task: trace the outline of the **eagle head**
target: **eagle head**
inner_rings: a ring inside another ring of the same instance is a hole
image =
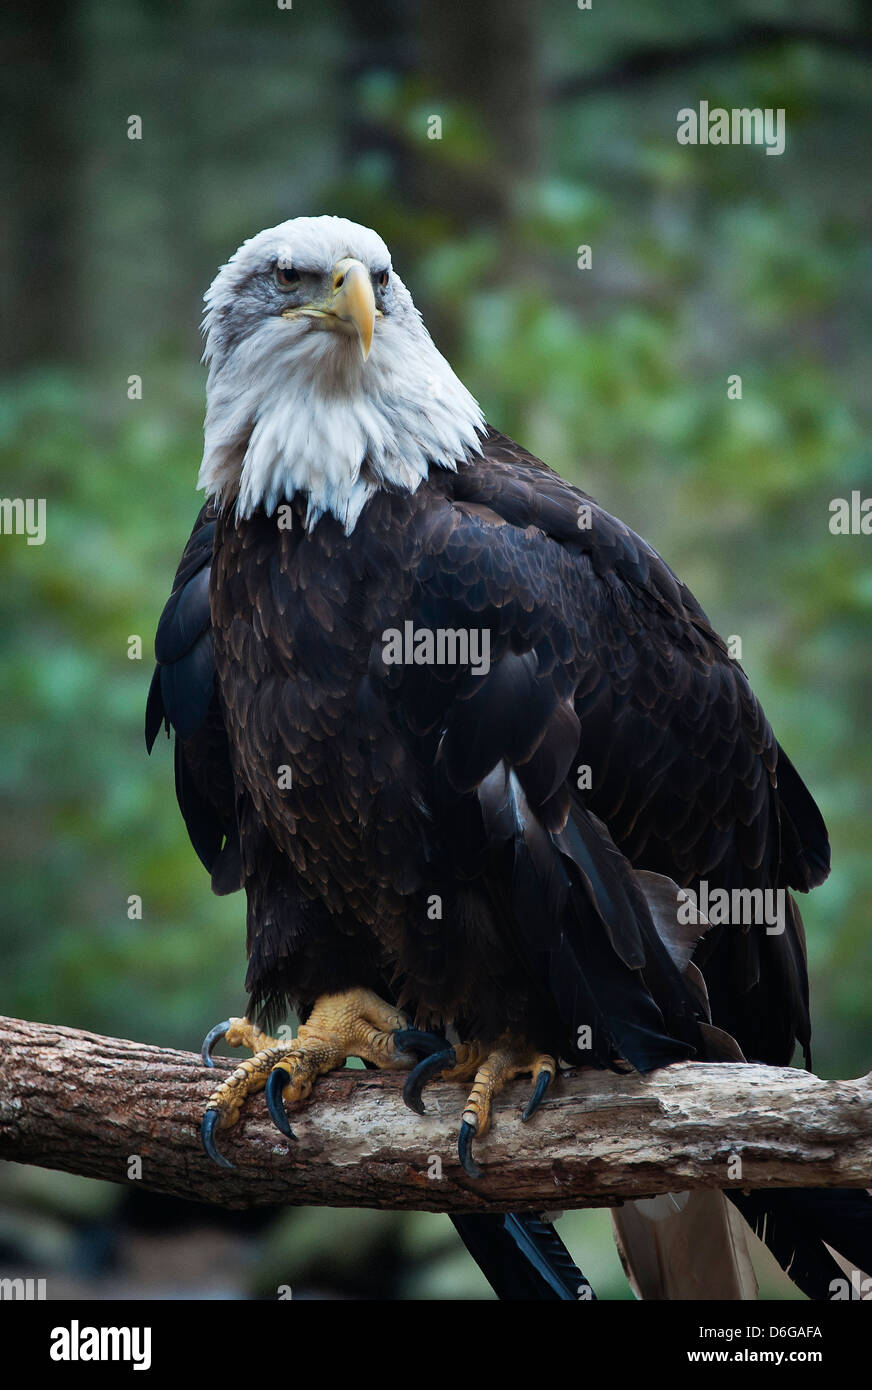
[[[306,525],[311,528],[328,511],[351,532],[368,498],[380,485],[414,491],[432,466],[450,469],[480,449],[479,437],[485,426],[481,410],[434,345],[382,239],[370,229],[338,217],[298,217],[261,232],[244,243],[219,272],[205,296],[205,360],[209,364],[204,454],[198,483],[220,507],[234,503],[240,518],[262,506],[268,514],[299,492],[308,498]]]

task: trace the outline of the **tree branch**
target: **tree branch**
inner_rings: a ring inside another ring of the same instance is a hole
[[[553,83],[547,95],[554,102],[577,100],[600,92],[640,85],[686,68],[695,68],[710,62],[727,60],[774,45],[786,43],[802,43],[864,59],[872,50],[872,35],[862,30],[838,30],[819,24],[785,24],[760,21],[747,23],[727,31],[682,43],[648,44],[630,50],[602,69],[572,74]]]
[[[351,1206],[442,1211],[533,1210],[613,1204],[620,1199],[699,1187],[872,1186],[872,1075],[854,1081],[823,1081],[802,1071],[747,1064],[680,1064],[644,1076],[585,1071],[560,1077],[532,1123],[518,1120],[531,1083],[516,1082],[499,1097],[493,1129],[475,1148],[486,1177],[476,1183],[467,1178],[456,1159],[456,1138],[466,1090],[457,1083],[435,1083],[426,1090],[427,1116],[416,1117],[401,1102],[401,1074],[345,1070],[320,1080],[310,1102],[291,1118],[299,1143],[286,1142],[270,1122],[261,1095],[247,1101],[239,1127],[219,1137],[237,1171],[221,1171],[202,1154],[198,1132],[205,1101],[231,1062],[218,1058],[218,1071],[208,1072],[194,1054],[0,1017],[0,1157],[117,1182],[128,1181],[139,1157],[143,1187],[228,1207],[245,1208],[269,1204]]]

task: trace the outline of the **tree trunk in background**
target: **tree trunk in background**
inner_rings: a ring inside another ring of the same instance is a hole
[[[422,66],[435,93],[441,92],[454,103],[469,105],[483,123],[492,148],[493,162],[488,171],[489,191],[507,215],[514,186],[534,176],[538,169],[541,132],[542,79],[540,53],[542,31],[541,12],[523,0],[480,0],[473,6],[462,0],[423,0],[420,37]],[[475,202],[467,210],[473,218],[477,211]]]
[[[3,55],[3,114],[0,138],[0,172],[3,212],[0,227],[0,305],[4,330],[0,338],[0,367],[10,370],[38,359],[43,362],[75,357],[81,345],[81,324],[78,312],[80,279],[78,208],[80,161],[77,119],[79,60],[75,6],[49,1],[36,5],[26,0],[5,0],[0,18]]]
[[[346,140],[350,166],[366,155],[377,154],[390,160],[391,201],[425,215],[387,231],[397,263],[404,264],[431,248],[408,239],[417,232],[431,233],[434,223],[463,239],[480,226],[497,231],[500,238],[499,279],[523,272],[524,259],[513,238],[513,212],[518,192],[539,170],[543,92],[541,65],[541,15],[521,0],[480,0],[473,6],[461,0],[425,0],[415,8],[384,0],[362,8],[355,0],[344,0],[343,28],[353,56],[345,91]],[[423,95],[422,113],[442,116],[444,144],[428,140],[424,128],[412,134],[374,122],[362,107],[359,83],[364,76],[378,72],[417,83]],[[457,336],[456,311],[450,303],[419,296],[427,323],[441,349],[451,356]],[[450,124],[461,113],[484,138],[482,159],[463,163],[452,157]],[[366,214],[376,224],[375,210]]]

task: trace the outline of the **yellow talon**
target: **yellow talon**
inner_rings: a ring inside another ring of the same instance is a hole
[[[534,1050],[520,1050],[507,1043],[488,1054],[482,1065],[477,1066],[473,1085],[467,1100],[462,1119],[471,1126],[479,1138],[487,1133],[492,1121],[492,1104],[496,1095],[510,1081],[521,1075],[532,1073],[538,1082],[543,1076],[547,1076],[546,1087],[556,1073],[556,1063],[553,1057]]]
[[[231,1019],[223,1034],[230,1045],[252,1047],[254,1056],[242,1062],[208,1099],[202,1133],[204,1146],[210,1157],[227,1165],[213,1143],[215,1131],[228,1129],[237,1123],[246,1097],[264,1088],[276,1068],[288,1073],[283,1089],[283,1098],[290,1103],[306,1099],[319,1076],[344,1065],[349,1056],[359,1057],[380,1067],[409,1067],[412,1060],[397,1049],[392,1035],[407,1023],[397,1009],[369,990],[357,989],[320,998],[292,1041],[280,1042],[259,1030],[247,1018]],[[271,1103],[270,1109],[283,1132],[293,1137],[289,1126],[282,1124]]]
[[[507,1041],[486,1055],[483,1062],[479,1063],[483,1050],[474,1044],[468,1045],[463,1061],[465,1071],[472,1062],[475,1066],[473,1085],[464,1108],[458,1142],[458,1154],[462,1165],[469,1176],[480,1179],[483,1175],[472,1155],[472,1139],[485,1135],[491,1126],[494,1096],[511,1080],[522,1074],[532,1073],[536,1079],[534,1092],[522,1116],[523,1121],[529,1119],[541,1102],[547,1088],[556,1073],[556,1060],[549,1055]]]
[[[278,1041],[258,1028],[245,1017],[241,1018],[231,1018],[225,1034],[225,1040],[230,1047],[246,1047],[253,1053],[257,1053],[274,1046],[278,1045]]]

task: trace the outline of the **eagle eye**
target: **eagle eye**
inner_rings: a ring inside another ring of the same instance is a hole
[[[273,278],[276,285],[281,291],[289,291],[297,288],[300,283],[300,274],[293,266],[283,266],[276,264],[273,271]]]
[[[377,273],[376,278],[378,287],[382,290],[385,290],[388,286],[390,275],[389,269],[386,268]]]

